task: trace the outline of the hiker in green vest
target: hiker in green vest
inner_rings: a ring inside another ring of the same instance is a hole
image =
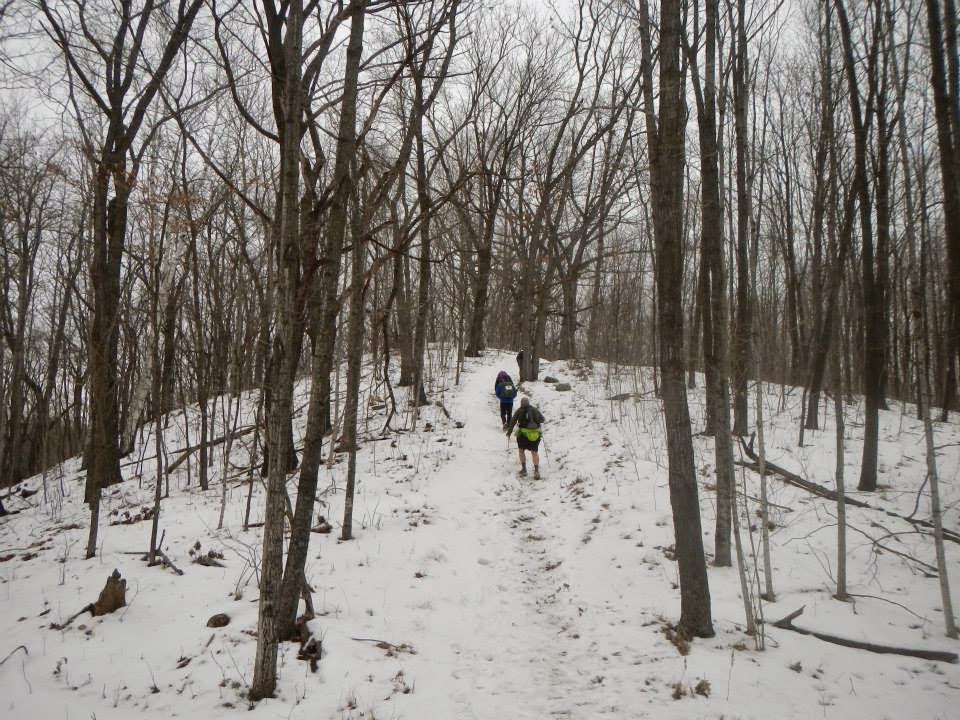
[[[544,418],[538,409],[530,404],[528,397],[524,396],[520,402],[520,408],[516,411],[505,429],[505,434],[509,436],[514,426],[517,425],[517,442],[519,458],[521,466],[520,473],[521,477],[527,475],[525,451],[529,449],[533,461],[534,471],[534,478],[540,478],[538,450],[542,432],[541,428]]]

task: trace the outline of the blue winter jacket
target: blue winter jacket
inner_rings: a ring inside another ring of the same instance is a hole
[[[516,395],[516,390],[514,385],[514,395],[508,398],[505,394],[505,390],[508,383],[512,385],[512,381],[506,380],[497,382],[495,386],[495,394],[501,403],[502,404],[511,404],[514,402]]]

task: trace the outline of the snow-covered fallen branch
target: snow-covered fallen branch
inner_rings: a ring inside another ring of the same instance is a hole
[[[175,470],[194,452],[200,449],[201,443],[172,452],[178,453],[180,456],[175,460],[166,466],[165,473],[170,474]],[[256,426],[248,426],[238,429],[233,432],[207,442],[205,447],[209,448],[223,443],[230,439],[234,439],[245,435],[254,432]]]
[[[787,483],[808,491],[812,494],[835,501],[837,500],[837,493],[833,490],[808,480],[777,465],[769,460],[765,460],[765,467],[768,473],[772,473],[778,475]],[[906,521],[914,525],[929,529],[933,527],[932,522],[928,520],[909,517],[868,503],[846,495],[845,500],[846,505],[875,510]],[[758,458],[752,447],[752,441],[748,444],[740,437],[741,447],[752,462],[748,463],[744,462],[739,464],[759,472],[757,464]],[[960,545],[960,533],[943,528],[943,538]]]
[[[804,612],[805,606],[804,606],[773,623],[774,627],[793,631],[800,634],[812,636],[824,641],[839,645],[881,654],[895,654],[919,658],[927,660],[953,663],[957,663],[960,659],[956,653],[945,651],[905,648],[878,644],[850,639],[795,626],[792,621]]]

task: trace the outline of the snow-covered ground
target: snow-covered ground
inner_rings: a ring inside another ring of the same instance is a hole
[[[547,418],[541,480],[517,477],[516,447],[501,433],[492,391],[497,370],[517,371],[510,355],[491,352],[441,383],[443,407],[426,407],[414,431],[380,436],[384,411],[371,411],[362,433],[353,541],[338,542],[346,462],[321,470],[320,494],[334,533],[313,535],[307,571],[318,616],[310,625],[323,644],[323,657],[314,673],[292,643],[281,646],[279,695],[251,708],[255,718],[537,719],[542,718],[956,718],[960,712],[960,665],[854,650],[767,625],[764,652],[745,634],[738,579],[734,569],[709,567],[716,638],[694,641],[682,656],[663,630],[680,615],[662,419],[649,371],[545,363],[541,373],[572,383],[572,392],[559,392],[545,382],[527,383],[524,390]],[[39,493],[4,499],[18,514],[0,518],[0,717],[31,720],[152,717],[221,718],[244,713],[255,648],[260,528],[243,531],[248,434],[236,438],[228,474],[224,528],[217,529],[223,486],[223,444],[214,451],[209,491],[196,489],[196,454],[170,474],[171,494],[162,507],[163,548],[184,574],[146,565],[137,552],[148,547],[150,522],[109,525],[150,505],[156,473],[152,438],[146,432],[134,453],[123,461],[126,481],[105,493],[99,554],[83,560],[88,519],[76,460],[18,486]],[[960,644],[945,638],[938,585],[915,560],[934,565],[933,543],[910,524],[879,511],[849,508],[849,604],[833,600],[836,532],[834,504],[771,478],[775,603],[763,603],[768,622],[805,606],[796,626],[882,644],[958,652]],[[860,498],[905,515],[928,516],[923,434],[910,406],[882,413],[880,492]],[[834,435],[832,411],[820,432],[807,432],[805,448],[796,448],[800,392],[769,386],[764,396],[768,458],[827,487],[833,485]],[[936,427],[946,527],[960,531],[960,431],[954,422]],[[83,614],[64,630],[50,629],[95,599],[115,567],[127,580],[127,607],[99,618]],[[712,439],[696,437],[705,547],[712,553],[714,507]],[[850,405],[847,417],[847,483],[856,486],[862,433],[860,409]],[[182,431],[196,409],[172,416],[165,437],[169,464],[197,437]],[[948,542],[947,557],[955,588],[960,584],[960,548]],[[251,522],[262,517],[263,485],[256,478]],[[223,568],[195,564],[198,553],[221,552]],[[695,429],[701,425],[703,391],[690,393]],[[756,475],[739,468],[749,496],[758,496]],[[216,612],[231,616],[225,628],[206,627]],[[745,519],[757,527],[756,504],[751,499]],[[253,421],[252,402],[239,419],[240,428]],[[306,388],[299,386],[297,407],[306,405]]]

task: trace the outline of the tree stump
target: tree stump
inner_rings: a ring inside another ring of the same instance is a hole
[[[115,569],[112,574],[108,577],[105,585],[91,611],[93,616],[99,616],[114,612],[117,609],[126,605],[125,598],[126,584],[126,580],[121,578],[119,571]]]

